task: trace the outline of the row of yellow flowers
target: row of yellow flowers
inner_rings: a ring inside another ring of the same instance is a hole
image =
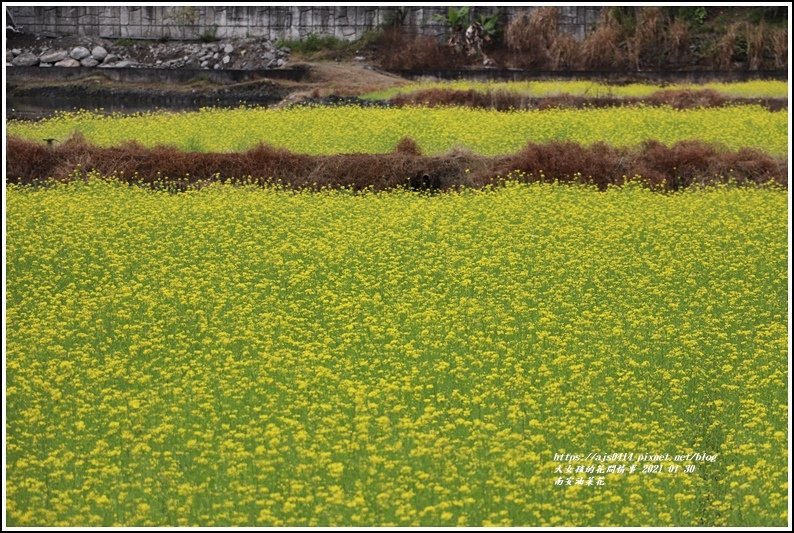
[[[77,132],[92,142],[106,147],[133,140],[148,146],[168,144],[192,151],[240,151],[261,143],[267,143],[302,153],[317,154],[390,152],[402,137],[414,138],[425,153],[434,154],[461,148],[484,154],[505,154],[518,150],[528,142],[569,141],[586,144],[602,141],[617,146],[635,146],[651,138],[668,144],[687,139],[696,139],[719,144],[727,149],[754,148],[776,155],[785,155],[788,149],[788,111],[770,112],[759,105],[678,110],[667,107],[631,107],[588,109],[560,109],[504,112],[463,108],[404,108],[326,107],[207,109],[196,112],[143,114],[131,116],[107,116],[86,112],[67,113],[36,123],[12,121],[8,124],[8,134],[36,140],[52,138],[62,141]]]
[[[507,91],[534,97],[538,97],[568,94],[576,96],[595,97],[646,97],[660,90],[687,90],[694,91],[710,89],[731,97],[764,98],[788,98],[788,85],[786,81],[768,80],[754,80],[743,82],[715,82],[700,84],[670,84],[663,86],[645,83],[633,83],[621,85],[609,84],[587,80],[545,80],[537,81],[481,82],[466,80],[417,82],[365,94],[363,98],[375,100],[391,98],[396,95],[431,89],[472,90],[481,92],[496,91]]]

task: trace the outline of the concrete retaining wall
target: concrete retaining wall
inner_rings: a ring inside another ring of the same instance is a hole
[[[49,32],[60,35],[82,35],[116,39],[120,38],[143,39],[197,39],[204,35],[214,35],[218,38],[260,37],[270,39],[301,39],[311,34],[332,35],[342,39],[353,40],[399,17],[405,27],[417,33],[433,35],[444,35],[447,26],[433,20],[433,15],[446,13],[447,7],[429,7],[327,6],[320,7],[262,6],[217,7],[209,6],[146,6],[22,7],[8,7],[17,26],[27,33]],[[602,8],[597,6],[560,6],[559,29],[581,40],[591,31]],[[534,9],[531,7],[472,7],[472,15],[500,13],[504,24],[521,11]]]

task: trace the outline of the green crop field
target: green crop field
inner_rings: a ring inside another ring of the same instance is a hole
[[[788,111],[770,112],[759,105],[682,110],[665,107],[634,107],[505,112],[460,108],[424,108],[300,107],[281,110],[260,108],[210,109],[199,112],[146,114],[128,117],[110,117],[89,113],[66,114],[36,123],[9,122],[8,134],[39,141],[44,138],[63,140],[78,132],[95,144],[110,146],[134,140],[146,146],[167,144],[191,151],[239,151],[263,142],[306,154],[367,153],[390,152],[403,136],[414,138],[425,153],[435,154],[462,147],[486,155],[511,153],[523,147],[527,142],[566,141],[588,144],[600,141],[617,146],[635,146],[650,138],[669,144],[688,138],[717,143],[727,149],[754,148],[776,155],[785,155],[788,149]]]
[[[424,195],[403,191],[355,194],[346,191],[302,192],[217,185],[178,195],[94,180],[35,188],[7,186],[7,505],[9,525],[282,525],[580,525],[786,526],[787,518],[787,191],[723,186],[662,195],[631,185],[601,193],[584,187],[510,184],[503,188]],[[493,153],[524,143],[526,134],[549,136],[557,116],[566,135],[592,141],[596,131],[625,143],[651,136],[699,135],[783,152],[787,116],[753,109],[680,112],[661,110],[507,114],[452,111],[339,110],[235,111],[101,120],[83,116],[8,129],[13,133],[62,136],[77,128],[96,141],[187,142],[193,135],[206,149],[232,149],[254,131],[253,140],[268,140],[307,152],[388,149],[401,135],[414,134],[428,151],[445,150],[464,129],[452,117],[487,119],[484,140],[464,136],[459,142]],[[582,454],[575,466],[593,466],[583,456],[618,452],[671,455],[667,460],[612,461],[637,471],[559,473],[553,454]],[[336,119],[340,136],[318,134]]]

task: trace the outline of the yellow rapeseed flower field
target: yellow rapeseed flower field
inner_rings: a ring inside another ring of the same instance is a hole
[[[135,525],[406,526],[656,525],[785,526],[787,521],[787,194],[776,188],[717,187],[663,195],[631,185],[598,193],[588,188],[536,184],[426,196],[405,191],[355,194],[347,191],[300,192],[216,185],[180,195],[94,180],[37,188],[7,187],[7,518],[11,526]],[[341,116],[337,110],[298,110],[283,112],[257,111],[238,124],[240,110],[126,119],[72,118],[30,127],[62,136],[78,125],[100,143],[136,138],[146,143],[184,141],[191,124],[220,127],[218,147],[202,136],[208,148],[237,148],[245,129],[313,153],[336,149],[318,130]],[[339,121],[344,147],[376,150],[391,143],[389,127],[404,125],[393,137],[431,128],[419,141],[438,151],[452,143],[455,111],[349,111],[352,121]],[[784,116],[743,109],[677,114],[681,132],[704,132],[779,143],[780,132],[766,137],[748,124],[777,131]],[[674,459],[622,461],[639,471],[559,474],[559,466],[589,468],[592,461],[559,462],[554,455],[614,453],[711,454],[713,461],[692,461],[694,472],[669,473]],[[481,150],[506,151],[517,126],[538,134],[562,114],[500,114],[504,127],[491,119]],[[613,129],[627,143],[633,127],[657,127],[672,111],[622,116],[622,126],[600,119],[576,134]],[[600,480],[592,484],[564,481],[582,475]]]
[[[489,155],[512,153],[529,142],[568,141],[589,144],[600,141],[617,146],[635,146],[651,138],[667,144],[689,139],[718,143],[727,149],[756,148],[775,155],[788,153],[788,111],[771,112],[758,105],[685,110],[650,106],[586,109],[559,109],[504,112],[464,108],[432,108],[296,107],[288,109],[249,108],[225,109],[205,109],[199,112],[161,113],[108,117],[87,112],[68,113],[38,122],[8,122],[8,134],[38,140],[49,138],[63,140],[78,132],[93,143],[104,146],[117,145],[126,141],[136,141],[146,146],[168,144],[192,151],[240,151],[263,142],[306,154],[379,153],[392,151],[402,137],[412,137],[427,154],[438,154],[458,147]]]
[[[788,94],[788,85],[786,81],[770,80],[753,80],[742,82],[715,82],[700,84],[671,84],[663,86],[645,83],[633,83],[622,85],[609,84],[588,80],[545,80],[535,81],[479,82],[467,80],[437,81],[419,82],[365,94],[362,98],[375,100],[380,99],[388,99],[394,96],[429,89],[472,90],[483,92],[492,91],[508,91],[534,97],[568,94],[576,96],[597,97],[645,97],[661,90],[696,90],[711,89],[732,97],[767,98],[786,98]]]

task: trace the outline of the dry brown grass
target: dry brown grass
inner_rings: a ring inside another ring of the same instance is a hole
[[[577,70],[581,64],[581,57],[580,44],[570,35],[561,33],[556,35],[549,50],[550,68],[554,70]]]
[[[264,145],[239,153],[207,153],[185,152],[169,147],[146,148],[134,142],[111,148],[95,147],[76,137],[55,148],[12,137],[7,140],[7,182],[33,184],[51,179],[63,181],[78,178],[93,170],[124,182],[181,191],[190,185],[229,181],[265,184],[277,182],[296,188],[348,187],[358,190],[371,187],[376,190],[407,186],[417,189],[446,189],[463,186],[477,187],[496,182],[513,171],[522,171],[524,181],[560,181],[593,184],[604,190],[608,184],[622,184],[627,177],[640,175],[648,186],[672,191],[694,184],[720,183],[731,180],[741,183],[762,183],[772,181],[786,185],[787,162],[754,150],[744,149],[737,152],[728,152],[698,141],[684,141],[669,147],[650,140],[638,149],[617,148],[601,143],[586,147],[572,142],[530,143],[514,155],[487,157],[459,150],[436,156],[422,156],[419,147],[410,139],[402,139],[393,152],[382,154],[344,154],[325,156],[302,155]]]
[[[552,55],[551,49],[557,36],[557,22],[559,14],[559,9],[555,7],[537,7],[528,12],[524,12],[514,17],[508,25],[505,34],[505,41],[509,49],[515,53],[515,65],[529,68],[548,68]]]
[[[414,139],[408,137],[404,137],[396,144],[394,151],[396,153],[419,156],[422,155],[421,149]]]
[[[787,108],[787,100],[780,98],[731,98],[711,89],[697,90],[660,90],[644,98],[597,97],[574,96],[566,94],[541,97],[531,97],[508,91],[492,91],[458,90],[434,88],[396,95],[388,101],[396,106],[421,105],[429,107],[450,106],[461,106],[505,111],[513,109],[583,108],[592,107],[615,107],[642,104],[656,106],[666,105],[678,109],[688,109],[706,107],[719,107],[731,105],[754,104],[764,106],[772,112]]]
[[[698,141],[684,141],[668,147],[656,141],[647,141],[639,150],[620,149],[601,143],[586,147],[573,143],[530,144],[516,155],[504,160],[498,171],[520,170],[528,175],[527,179],[531,181],[558,181],[593,184],[604,190],[609,184],[620,184],[635,176],[640,176],[645,184],[654,189],[673,191],[696,184],[703,185],[733,181],[740,184],[772,182],[786,184],[787,165],[784,160],[777,160],[756,150],[744,149],[737,152],[723,152],[711,145]]]
[[[643,7],[636,10],[636,23],[633,36],[627,40],[629,61],[636,70],[646,68],[660,68],[663,55],[663,40],[665,35],[663,11],[658,7]]]
[[[767,37],[767,26],[763,20],[755,26],[745,25],[745,33],[747,45],[747,60],[749,70],[759,70],[763,65],[765,53]]]
[[[784,69],[788,67],[788,31],[784,28],[775,28],[769,32],[770,41],[770,45],[773,57],[774,67],[780,69]]]
[[[505,111],[511,109],[529,108],[529,98],[506,91],[494,91],[482,92],[474,90],[454,90],[438,88],[430,89],[395,95],[389,102],[397,106],[420,105],[428,107],[455,106],[490,109]]]
[[[744,103],[744,99],[735,98],[733,99],[724,95],[713,89],[691,90],[681,90],[668,89],[658,91],[650,95],[645,101],[652,105],[668,105],[677,109],[688,109],[706,107],[721,107],[729,103]]]
[[[582,64],[584,68],[592,70],[619,70],[626,67],[627,61],[626,53],[622,49],[620,45],[622,37],[622,32],[619,24],[611,10],[607,9],[602,12],[597,28],[586,37],[582,44],[581,51]]]
[[[384,31],[378,39],[377,45],[380,64],[383,68],[393,70],[410,70],[423,69],[430,70],[456,67],[465,64],[465,58],[450,48],[443,45],[434,37],[426,36],[415,36],[406,32],[401,28],[392,28]]]
[[[716,45],[713,60],[714,66],[718,69],[725,70],[729,70],[733,68],[733,58],[736,46],[738,41],[741,28],[739,23],[734,23],[729,25],[724,35],[719,40]]]
[[[675,19],[670,24],[664,35],[664,39],[665,43],[664,48],[667,58],[668,64],[677,65],[686,62],[689,55],[689,47],[691,39],[688,23],[681,19]]]
[[[503,46],[492,46],[487,55],[500,66],[546,70],[563,70],[638,71],[699,68],[718,70],[733,70],[740,67],[755,70],[770,68],[782,69],[787,67],[788,36],[785,28],[772,29],[762,20],[757,24],[736,20],[720,34],[714,34],[712,28],[700,30],[691,22],[667,8],[646,6],[604,8],[594,29],[581,43],[566,33],[558,31],[559,7],[538,7],[518,13],[508,23],[504,32]],[[432,39],[410,37],[393,28],[381,39],[382,67],[389,69],[424,69],[433,70],[471,66],[471,60]]]

